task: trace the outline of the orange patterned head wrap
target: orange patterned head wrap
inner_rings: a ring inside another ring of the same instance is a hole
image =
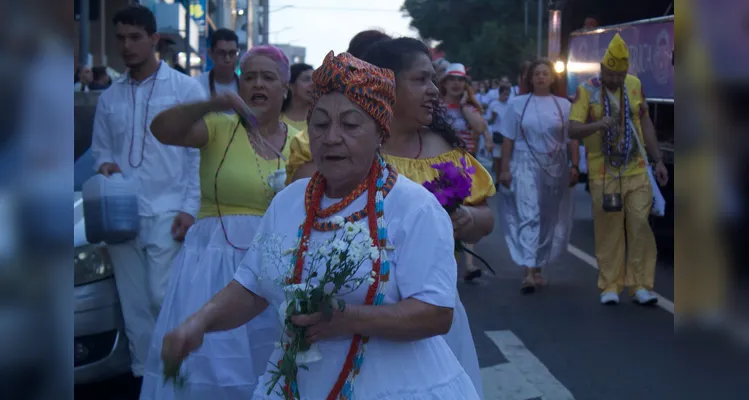
[[[315,70],[312,76],[314,85],[313,90],[313,104],[307,117],[308,121],[315,104],[321,96],[333,92],[340,92],[370,115],[380,127],[385,138],[389,136],[391,122],[396,95],[394,74],[391,70],[377,67],[354,57],[348,53],[342,53],[337,56],[331,50],[325,58],[321,66]]]

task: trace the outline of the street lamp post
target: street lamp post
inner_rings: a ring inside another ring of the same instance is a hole
[[[542,42],[543,28],[542,24],[543,20],[543,0],[538,0],[537,5],[538,3],[537,28],[537,59],[540,59],[542,56]]]

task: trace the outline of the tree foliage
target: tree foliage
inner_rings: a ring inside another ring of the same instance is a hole
[[[535,38],[525,38],[523,25],[524,15],[523,0],[405,0],[403,9],[412,19],[411,26],[418,30],[422,38],[440,41],[438,48],[446,53],[446,58],[452,62],[459,62],[471,68],[470,75],[479,78],[494,78],[502,75],[517,76],[522,61],[534,58],[536,49]],[[535,32],[535,13],[531,12],[529,32]]]

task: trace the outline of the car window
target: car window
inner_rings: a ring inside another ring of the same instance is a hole
[[[99,92],[76,92],[74,97],[75,103],[74,119],[75,123],[74,156],[74,191],[80,191],[83,183],[96,173],[93,170],[94,161],[90,149],[92,140],[93,122],[97,103],[99,96]]]
[[[94,160],[90,148],[75,161],[74,168],[74,191],[81,191],[82,184],[91,177],[95,174],[94,168]]]

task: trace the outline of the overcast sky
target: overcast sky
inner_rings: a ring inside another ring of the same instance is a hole
[[[379,29],[395,37],[404,36],[416,37],[417,33],[409,28],[410,18],[404,16],[399,10],[404,0],[269,0],[270,6],[269,24],[270,42],[274,44],[288,44],[306,47],[306,63],[318,67],[325,55],[332,49],[336,54],[347,50],[349,40],[358,32],[368,29]]]

